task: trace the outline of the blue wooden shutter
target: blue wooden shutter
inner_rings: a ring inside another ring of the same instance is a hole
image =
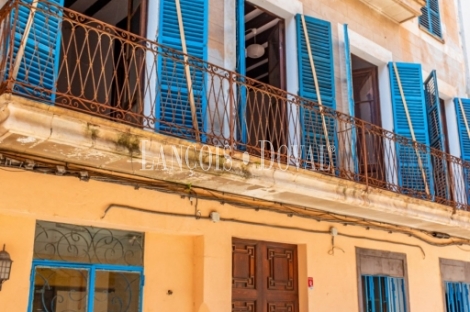
[[[347,77],[348,102],[349,106],[349,111],[351,116],[355,117],[355,107],[353,86],[352,67],[351,55],[350,48],[348,27],[346,23],[344,26],[344,34],[345,54],[345,58]],[[354,163],[354,167],[355,173],[359,173],[359,164],[357,154],[357,138],[356,127],[351,127],[351,152]]]
[[[446,282],[446,312],[463,312],[470,311],[469,290],[469,285],[465,283],[453,282]]]
[[[428,128],[426,108],[423,84],[421,65],[408,63],[396,63],[400,77],[410,116],[417,143],[430,145]],[[405,145],[398,142],[396,144],[396,157],[398,164],[398,181],[404,193],[410,193],[417,191],[420,196],[427,197],[425,191],[425,185],[415,148],[413,148],[411,143]],[[394,132],[411,140],[412,140],[411,133],[404,107],[393,65],[391,62],[389,65],[391,88],[392,104],[394,116]],[[419,154],[421,159],[430,193],[431,196],[434,192],[430,151],[419,150]]]
[[[30,13],[30,6],[33,0],[22,0],[19,4],[19,11],[12,14],[11,24],[16,26],[14,36],[14,49],[13,58],[10,65],[12,68],[17,60],[17,54],[22,41],[26,39],[26,44],[24,54],[21,59],[15,85],[15,92],[34,97],[51,102],[55,102],[55,95],[59,61],[60,57],[61,27],[63,0],[51,0],[49,2],[39,2],[28,37],[23,39],[26,26]],[[6,75],[10,75],[10,68],[8,68]]]
[[[183,57],[171,52],[164,48],[160,48],[158,60],[157,103],[156,112],[157,122],[156,126],[157,130],[181,137],[195,137],[189,98],[189,92],[184,67]],[[180,0],[187,49],[189,55],[200,60],[207,61],[208,21],[208,0]],[[175,0],[160,0],[160,13],[158,42],[162,45],[182,52],[182,45],[177,15]],[[199,130],[204,131],[205,124],[204,120],[206,109],[206,91],[205,80],[206,76],[203,70],[206,66],[201,62],[191,58],[189,62]]]
[[[321,98],[324,107],[336,109],[335,94],[335,87],[334,66],[331,23],[311,17],[305,16],[306,26],[313,56],[318,79]],[[335,157],[333,153],[333,160],[328,160],[328,153],[326,149],[327,140],[323,128],[321,116],[317,107],[307,109],[301,106],[302,145],[304,146],[304,152],[303,159],[310,157],[307,150],[311,147],[314,160],[317,163],[323,163],[327,166],[334,165]],[[296,15],[297,29],[298,58],[299,68],[299,95],[317,103],[318,99],[309,58],[304,32],[300,15]],[[325,115],[328,132],[328,138],[330,145],[335,144],[335,119],[331,117],[331,113]]]
[[[385,277],[386,290],[387,306],[388,307],[387,312],[406,312],[406,300],[405,283],[403,278]]]
[[[421,10],[422,14],[419,18],[419,23],[432,34],[438,36],[436,37],[442,38],[442,34],[440,16],[439,4],[439,0],[426,0],[426,6],[422,7]]]
[[[245,0],[237,0],[236,7],[237,36],[236,40],[237,48],[237,72],[241,75],[237,78],[240,80],[240,84],[237,84],[237,97],[239,120],[240,125],[237,129],[237,134],[241,142],[246,144],[248,141],[247,124],[246,120],[247,102],[247,89],[244,84],[245,83],[246,69],[246,50],[245,37],[246,33],[245,26]],[[246,147],[243,144],[237,148],[243,151]]]
[[[402,278],[384,276],[362,275],[363,291],[364,291],[363,298],[364,298],[363,307],[363,311],[386,312],[406,312],[406,300],[404,279]]]
[[[454,100],[457,119],[457,123],[459,134],[460,142],[461,158],[465,161],[470,162],[470,140],[462,113],[458,98]],[[470,169],[464,168],[463,172],[465,184],[465,192],[467,195],[467,204],[470,204]],[[461,99],[467,121],[470,128],[470,99]]]
[[[446,152],[445,143],[446,138],[444,137],[443,124],[441,118],[441,111],[436,71],[434,69],[426,80],[424,84],[426,100],[426,105],[428,121],[430,146],[441,151]],[[433,173],[435,188],[435,195],[440,198],[449,199],[450,194],[447,170],[447,161],[441,157],[432,156],[432,165],[434,169]]]

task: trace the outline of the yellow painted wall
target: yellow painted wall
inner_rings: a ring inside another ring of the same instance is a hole
[[[206,216],[211,211],[218,211],[223,217],[319,230],[327,230],[333,225],[342,233],[421,245],[426,253],[425,260],[418,248],[360,239],[336,237],[336,245],[345,251],[336,249],[334,255],[327,254],[331,247],[331,237],[327,235],[226,222],[215,223],[205,220],[156,215],[124,210],[111,210],[105,218],[101,219],[104,209],[111,203],[134,206],[149,209],[182,213],[194,213],[196,202],[176,195],[100,182],[80,182],[77,178],[50,176],[27,172],[12,172],[0,170],[0,244],[6,243],[14,263],[11,279],[5,283],[0,294],[0,306],[3,311],[25,311],[29,292],[29,275],[31,266],[35,219],[146,232],[144,253],[145,281],[143,302],[145,311],[176,311],[213,312],[230,311],[231,293],[231,241],[233,237],[298,244],[299,248],[300,303],[302,311],[328,312],[335,311],[358,311],[356,260],[355,247],[401,252],[407,254],[411,311],[444,311],[443,296],[439,268],[439,257],[459,260],[470,261],[470,253],[455,247],[434,247],[404,235],[303,219],[274,213],[240,208],[214,201],[199,200],[197,208]],[[315,280],[315,290],[307,290],[306,276],[313,276]],[[172,296],[166,293],[172,289]]]

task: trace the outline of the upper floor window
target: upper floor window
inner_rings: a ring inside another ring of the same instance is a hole
[[[442,33],[440,16],[439,5],[438,0],[426,0],[426,6],[421,8],[422,14],[419,18],[419,24],[430,33],[442,39]]]

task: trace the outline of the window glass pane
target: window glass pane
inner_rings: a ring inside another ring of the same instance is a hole
[[[139,233],[124,231],[80,226],[48,222],[38,221],[36,225],[35,241],[34,246],[34,259],[41,259],[89,263],[124,265],[141,266],[143,262],[143,234]]]
[[[458,312],[462,311],[462,312],[470,310],[469,286],[470,284],[455,282],[446,282],[446,312]]]
[[[36,267],[33,294],[32,312],[87,312],[87,300],[88,272],[85,270],[80,270],[60,268],[48,268]]]
[[[120,272],[100,271],[96,271],[94,302],[94,312],[105,312],[109,311],[130,312],[139,311],[141,277],[139,273]]]
[[[395,278],[383,276],[370,276],[364,275],[362,278],[364,311],[369,312],[406,312],[406,303],[404,279],[402,278]]]

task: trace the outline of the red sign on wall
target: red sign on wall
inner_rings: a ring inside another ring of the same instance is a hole
[[[314,287],[314,282],[313,277],[308,277],[308,287],[309,289],[313,289]]]

